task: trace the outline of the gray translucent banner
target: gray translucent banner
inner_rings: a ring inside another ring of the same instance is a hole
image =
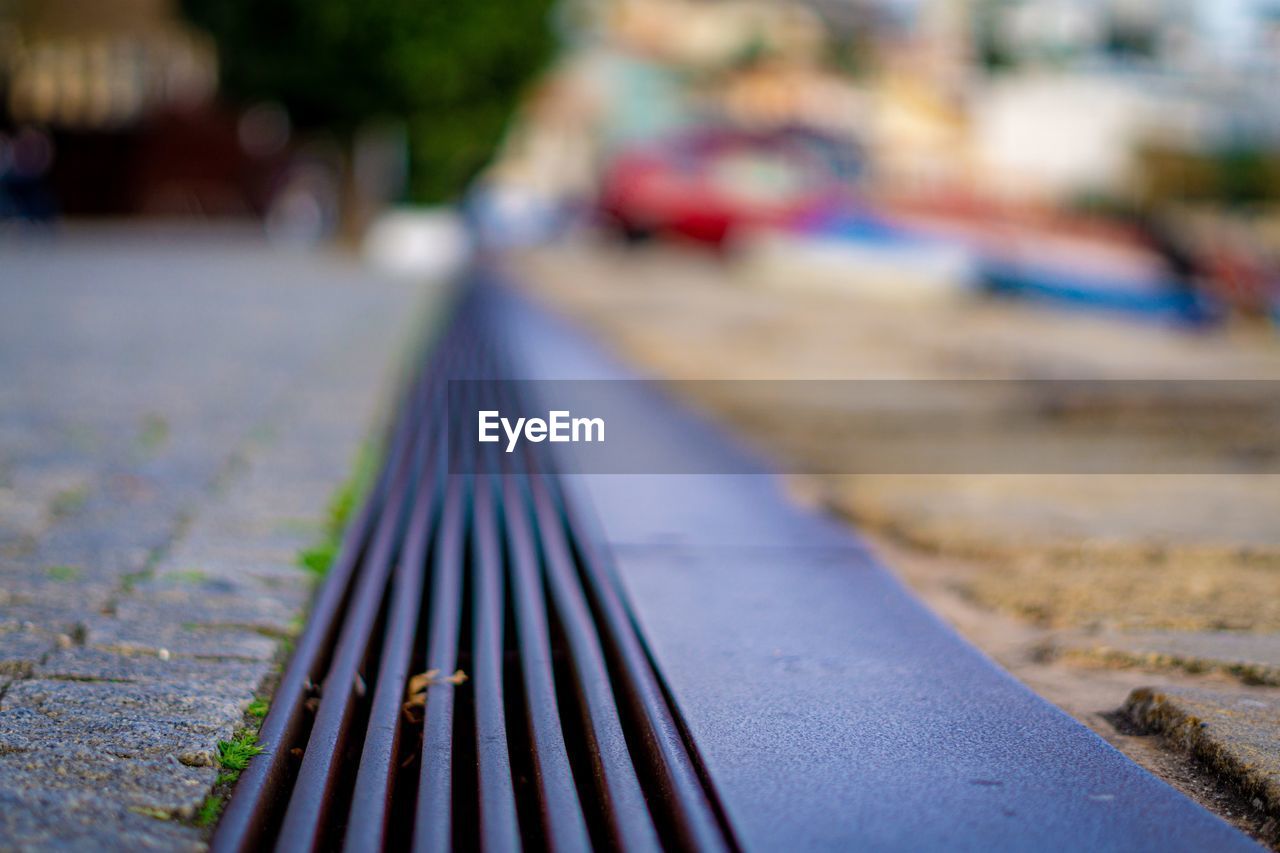
[[[1267,380],[1110,381],[1028,380],[681,381],[515,381],[459,380],[448,383],[450,469],[455,472],[534,470],[610,474],[737,474],[769,471],[819,474],[1102,473],[1171,474],[1280,473],[1280,383]]]

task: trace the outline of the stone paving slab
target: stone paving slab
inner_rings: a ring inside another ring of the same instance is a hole
[[[13,683],[6,694],[4,710],[0,710],[1,749],[7,755],[33,752],[33,757],[74,748],[90,750],[94,754],[119,758],[176,756],[208,746],[207,737],[219,733],[224,726],[207,721],[237,720],[244,709],[240,706],[244,686],[222,680],[220,692],[196,682],[92,681],[31,678]]]
[[[118,851],[154,850],[182,851],[203,849],[205,845],[189,826],[177,821],[162,821],[142,812],[123,808],[108,811],[101,808],[101,797],[98,791],[88,787],[70,790],[53,787],[0,790],[0,815],[4,815],[4,829],[14,849],[54,849]],[[49,815],[57,815],[57,820],[49,820]]]
[[[31,677],[37,679],[56,679],[70,681],[125,682],[199,684],[203,691],[215,694],[230,692],[239,693],[242,684],[258,682],[269,673],[271,665],[253,662],[205,661],[175,657],[165,661],[153,655],[129,656],[78,646],[49,654],[32,669]]]
[[[1270,814],[1269,834],[1273,844],[1280,842],[1280,695],[1260,692],[1254,695],[1229,694],[1193,688],[1141,688],[1130,694],[1123,711],[1141,728],[1163,734],[1168,741],[1206,764],[1252,800],[1253,806]]]
[[[1083,636],[1073,635],[1057,638],[1053,643],[1055,654],[1078,660],[1112,665],[1184,670],[1191,673],[1220,672],[1233,676],[1248,684],[1280,686],[1280,635],[1224,632],[1167,632],[1128,633],[1108,632]]]
[[[200,849],[208,835],[192,820],[216,781],[215,745],[246,724],[246,709],[265,688],[302,620],[317,577],[296,564],[298,551],[317,541],[327,522],[328,503],[386,410],[400,358],[425,312],[424,288],[376,278],[344,255],[273,250],[246,233],[74,229],[46,242],[0,245],[0,555],[0,849]]]

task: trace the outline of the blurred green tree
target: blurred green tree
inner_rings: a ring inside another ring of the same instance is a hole
[[[273,99],[283,104],[300,129],[329,129],[347,139],[366,120],[388,117],[403,119],[409,131],[410,195],[415,201],[436,202],[455,198],[491,155],[524,86],[549,58],[555,43],[547,21],[552,0],[206,0],[180,0],[187,16],[217,39],[224,92],[237,100]]]

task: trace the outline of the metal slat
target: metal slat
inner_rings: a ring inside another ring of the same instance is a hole
[[[545,559],[546,575],[553,605],[570,649],[575,684],[584,712],[584,731],[588,744],[597,786],[614,843],[628,850],[659,850],[660,846],[630,754],[610,682],[603,652],[588,608],[576,579],[560,518],[539,474],[530,478],[537,529]]]
[[[579,537],[586,534],[586,512],[571,512],[568,499],[557,476],[538,476],[538,481],[563,517],[567,539],[587,561],[580,575],[586,578],[586,593],[598,615],[592,614],[609,657],[608,666],[628,705],[628,725],[640,727],[637,741],[644,754],[648,778],[643,781],[649,797],[662,805],[662,818],[657,828],[681,848],[713,851],[733,849],[730,834],[712,804],[684,742],[682,734],[616,587],[611,584],[616,583],[593,540],[579,541]],[[524,468],[535,470],[548,464],[551,454],[535,451],[520,454]],[[505,385],[503,404],[518,411],[528,411],[531,401],[515,399],[518,386]],[[569,588],[582,588],[583,580],[567,581]],[[545,520],[539,529],[546,530]]]
[[[316,849],[328,815],[357,692],[361,668],[373,641],[372,635],[385,596],[390,567],[401,536],[401,530],[412,493],[410,464],[400,470],[380,519],[374,541],[357,582],[355,594],[340,634],[332,665],[322,685],[321,700],[280,832],[276,850],[302,853]],[[420,450],[427,436],[421,432],[416,443]]]
[[[530,510],[524,478],[512,475],[502,477],[503,511],[510,563],[513,611],[520,652],[520,666],[536,784],[547,846],[559,853],[590,850],[590,843],[564,740],[553,675],[551,646],[538,557],[529,515]]]
[[[569,501],[560,487],[549,489],[558,499],[572,537],[584,564],[582,573],[589,596],[600,619],[600,635],[615,663],[633,724],[641,727],[640,740],[664,807],[682,847],[704,851],[731,850],[729,831],[710,799],[639,635],[620,595],[611,565],[605,559],[598,544],[596,532],[588,527],[585,510]]]
[[[431,611],[426,660],[428,670],[436,670],[442,675],[453,674],[457,665],[462,588],[463,554],[469,484],[465,475],[448,475],[441,526],[431,559]],[[438,682],[427,687],[420,779],[413,837],[413,850],[427,853],[450,849],[452,838],[453,791],[452,786],[453,735],[455,686],[448,682]]]
[[[443,429],[432,431],[430,411],[441,409],[447,390],[443,376],[469,356],[470,347],[457,342],[465,323],[459,323],[454,329],[432,375],[426,407],[416,426],[421,433],[431,433],[422,463],[417,495],[393,582],[390,616],[384,639],[377,681],[354,787],[344,846],[353,850],[379,850],[386,845],[400,751],[406,685],[409,678],[422,604],[427,551],[437,517],[448,437]]]
[[[485,851],[519,850],[521,846],[506,733],[506,706],[503,693],[504,574],[494,495],[497,482],[486,476],[477,482],[474,495],[473,552],[473,665],[472,682],[474,694],[479,793],[479,825],[481,845]]]
[[[379,850],[385,847],[402,729],[405,686],[409,677],[422,600],[426,554],[437,502],[439,463],[428,465],[422,476],[404,547],[399,559],[393,584],[390,620],[386,632],[377,681],[353,795],[344,846],[351,850]],[[433,454],[439,456],[443,442],[438,439]]]
[[[574,505],[559,476],[549,475],[554,456],[546,449],[524,453],[526,467],[534,471],[550,502],[560,513],[567,535],[584,563],[577,583],[584,588],[594,610],[592,616],[610,660],[610,668],[628,706],[630,725],[640,727],[637,740],[645,757],[650,783],[657,789],[651,793],[661,804],[665,827],[683,848],[713,851],[734,849],[731,833],[712,802],[687,747],[682,732],[618,590],[617,582],[598,545],[598,533],[588,526],[589,512]],[[507,403],[522,411],[535,401],[507,399]],[[547,530],[546,514],[539,523]]]

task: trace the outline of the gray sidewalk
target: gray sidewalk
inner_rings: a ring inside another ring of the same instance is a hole
[[[0,247],[0,848],[172,849],[202,846],[204,835],[194,819],[217,777],[215,745],[233,734],[299,627],[315,576],[297,565],[297,553],[323,536],[329,498],[350,472],[359,448],[383,414],[425,302],[423,288],[379,279],[342,255],[275,251],[245,234],[98,229]]]

